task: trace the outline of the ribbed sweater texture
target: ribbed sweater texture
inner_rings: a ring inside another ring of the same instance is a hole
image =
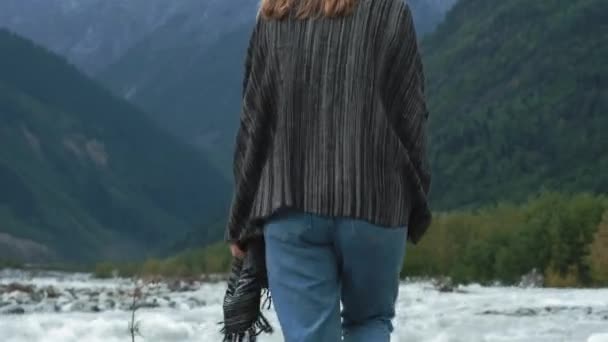
[[[234,159],[235,190],[225,236],[227,241],[239,242],[260,233],[265,221],[279,209],[288,208],[324,216],[362,219],[387,228],[408,227],[408,238],[417,243],[429,226],[431,218],[427,197],[431,180],[426,148],[426,130],[428,114],[425,98],[423,69],[410,8],[401,0],[360,0],[354,13],[346,17],[328,18],[269,20],[259,18],[252,34],[246,58],[242,108]]]

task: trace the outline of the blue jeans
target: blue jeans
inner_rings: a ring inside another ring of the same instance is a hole
[[[408,229],[380,227],[364,221],[346,218],[329,218],[292,211],[287,211],[272,217],[265,226],[266,258],[270,289],[275,307],[286,342],[382,342],[389,341],[393,327],[391,322],[395,315],[395,303],[398,295],[399,275],[404,258]],[[340,315],[340,301],[344,307]]]

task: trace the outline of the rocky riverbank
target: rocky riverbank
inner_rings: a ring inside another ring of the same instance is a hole
[[[86,273],[72,273],[53,271],[19,270],[0,270],[0,315],[17,315],[31,313],[48,313],[85,312],[94,313],[116,310],[121,311],[133,310],[135,300],[135,308],[149,308],[193,309],[206,306],[208,301],[204,293],[207,285],[225,281],[228,275],[222,274],[205,275],[198,278],[174,279],[155,278],[139,279],[114,278],[110,279],[97,279]],[[424,282],[430,285],[432,289],[445,293],[455,293],[466,294],[466,290],[452,283],[451,278],[439,278],[435,279],[410,279],[410,281]],[[521,287],[542,287],[542,280],[535,272],[522,278]]]
[[[158,308],[191,309],[208,305],[203,291],[207,285],[226,280],[224,275],[210,275],[195,279],[142,279],[138,280],[124,279],[113,279],[103,280],[95,279],[87,274],[70,274],[58,272],[38,272],[6,270],[0,272],[0,315],[45,312],[63,313],[68,312],[99,312],[115,310],[127,311],[132,310],[134,301],[137,308]],[[35,282],[30,281],[35,278]]]
[[[1,342],[122,342],[131,340],[127,327],[133,318],[131,311],[134,299],[137,307],[136,318],[145,340],[151,342],[179,341],[183,342],[218,341],[222,339],[217,322],[222,321],[222,305],[226,284],[208,279],[156,280],[152,279],[134,281],[120,278],[96,279],[89,274],[75,273],[21,271],[0,271],[0,337]],[[459,286],[446,279],[409,279],[401,284],[395,321],[394,341],[435,342],[439,341],[464,342],[512,341],[517,342],[548,342],[563,341],[608,342],[608,289],[565,289],[519,286],[487,286],[475,285]],[[274,313],[271,309],[266,315],[277,330],[276,335],[264,336],[263,341],[274,342],[282,341],[279,324]]]

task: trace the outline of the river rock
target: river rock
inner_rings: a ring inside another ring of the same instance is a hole
[[[521,279],[519,283],[519,287],[526,288],[534,288],[543,287],[544,285],[544,276],[535,268],[528,273],[521,277]]]
[[[519,308],[513,313],[509,315],[519,317],[526,316],[534,316],[538,315],[538,311],[532,308]]]
[[[17,283],[10,283],[6,288],[6,292],[10,293],[13,292],[21,292],[29,294],[32,294],[34,291],[34,286],[30,285],[26,285]]]
[[[176,292],[180,291],[181,287],[181,281],[177,280],[173,280],[168,283],[168,287],[171,292]]]
[[[103,305],[105,309],[114,309],[116,307],[116,303],[115,301],[111,299],[108,299],[104,301],[104,305]]]
[[[59,291],[52,286],[49,286],[45,288],[44,291],[46,294],[47,298],[49,298],[53,299],[57,298],[61,295]]]
[[[450,292],[454,292],[455,288],[452,279],[449,277],[440,277],[442,278],[438,278],[433,281],[433,285],[437,291],[445,293]]]
[[[169,282],[166,286],[167,289],[171,292],[188,292],[195,291],[197,290],[199,286],[196,281],[192,280],[193,279],[189,279],[187,280],[174,280]]]
[[[13,305],[0,309],[0,314],[7,315],[20,315],[25,314],[25,310],[23,307],[16,305]]]
[[[205,306],[206,304],[207,303],[203,300],[198,300],[200,299],[193,297],[191,297],[187,299],[188,306],[191,308],[195,308]]]
[[[72,312],[78,312],[89,311],[91,310],[87,310],[88,304],[87,302],[81,301],[76,301],[71,303],[66,306],[67,311]]]
[[[67,293],[71,299],[76,299],[77,297],[75,290],[70,288],[71,289],[67,289]]]
[[[13,302],[17,304],[27,304],[32,302],[32,300],[29,293],[22,292],[18,291],[13,291],[4,295],[4,300],[7,300]]]
[[[43,291],[36,291],[30,294],[31,301],[32,301],[35,303],[39,303],[43,301],[45,299],[46,295]]]
[[[159,303],[158,303],[157,299],[153,299],[152,301],[148,301],[140,303],[137,306],[137,308],[143,308],[141,309],[150,308],[156,308],[160,307]]]

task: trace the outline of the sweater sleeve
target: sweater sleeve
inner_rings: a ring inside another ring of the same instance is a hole
[[[430,212],[427,199],[431,182],[431,176],[427,151],[427,129],[428,113],[425,96],[425,81],[422,61],[419,50],[415,28],[410,8],[403,1],[399,1],[398,14],[395,18],[394,29],[390,38],[387,50],[385,70],[386,79],[384,92],[386,109],[396,134],[407,152],[412,170],[416,176],[412,181],[413,202],[409,227],[411,240],[415,242],[420,238],[430,223]]]
[[[266,158],[271,139],[271,124],[272,110],[269,99],[272,79],[271,79],[266,57],[266,46],[262,31],[262,23],[259,18],[252,34],[247,51],[245,63],[245,73],[243,83],[243,95],[239,129],[237,133],[233,167],[234,183],[234,193],[225,234],[225,240],[231,242],[241,242],[250,224],[249,219],[251,208],[257,192],[259,182]]]

